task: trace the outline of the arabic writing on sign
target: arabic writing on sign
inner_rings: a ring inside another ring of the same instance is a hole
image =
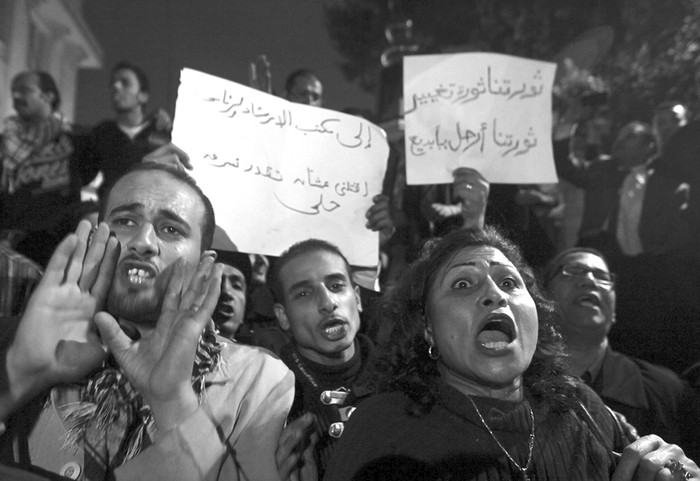
[[[241,251],[277,256],[291,245],[308,238],[324,239],[338,246],[354,265],[375,265],[378,257],[377,235],[365,228],[365,214],[372,204],[373,197],[381,191],[389,150],[384,131],[363,118],[322,108],[292,103],[282,98],[224,79],[189,69],[182,69],[172,136],[174,143],[187,152],[192,162],[192,175],[212,202],[217,222]]]
[[[367,149],[372,148],[372,131],[367,122],[358,117],[356,121],[357,125],[356,129],[351,133],[346,132],[347,129],[338,129],[341,118],[327,118],[311,125],[301,125],[293,121],[293,112],[289,109],[270,109],[257,106],[254,101],[246,101],[245,96],[235,96],[224,89],[222,96],[204,97],[204,101],[220,105],[219,113],[233,119],[239,115],[247,115],[255,119],[258,124],[274,126],[281,128],[293,128],[305,134],[321,134],[334,136],[338,144],[343,147],[352,149],[360,147]]]
[[[556,64],[499,54],[474,52],[453,54],[409,56],[404,62],[406,177],[409,184],[435,184],[452,182],[452,170],[461,166],[475,168],[492,183],[541,183],[556,182],[551,143],[551,92]]]
[[[502,157],[510,156],[517,157],[526,154],[539,143],[532,127],[528,128],[524,137],[518,138],[511,133],[505,133],[498,128],[497,119],[493,119],[491,124],[482,121],[477,129],[463,128],[458,120],[454,127],[454,131],[442,132],[441,125],[436,125],[431,136],[427,138],[423,138],[417,135],[412,135],[407,138],[410,154],[417,157],[425,155],[430,152],[437,151],[466,152],[473,148],[483,155],[487,146],[494,146]]]
[[[485,95],[502,96],[507,100],[522,100],[539,96],[544,92],[543,76],[541,70],[536,70],[532,76],[531,83],[518,81],[516,86],[511,84],[517,83],[507,78],[499,79],[493,78],[491,65],[486,68],[487,72],[486,79],[481,76],[473,86],[451,83],[446,86],[442,83],[437,87],[426,92],[413,94],[409,103],[410,107],[404,111],[404,115],[408,115],[423,105],[443,101],[453,104],[465,104],[476,100]]]
[[[302,197],[286,201],[280,198],[279,194],[273,191],[274,197],[284,208],[297,213],[308,215],[318,215],[322,211],[331,212],[343,206],[332,197],[344,197],[349,194],[355,194],[360,197],[369,197],[369,186],[367,181],[351,181],[345,180],[334,182],[330,182],[324,179],[312,169],[307,167],[305,177],[292,176],[292,185],[318,189],[329,189],[324,200],[324,192],[319,193],[318,201],[314,198],[309,205],[299,205],[302,201]],[[269,165],[260,165],[250,162],[241,162],[239,157],[228,161],[221,161],[217,153],[206,153],[203,157],[209,166],[216,168],[237,169],[242,173],[258,176],[276,182],[284,182],[284,178],[279,170]]]

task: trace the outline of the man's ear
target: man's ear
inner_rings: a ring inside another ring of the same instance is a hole
[[[362,306],[361,299],[360,290],[359,286],[356,285],[354,288],[355,295],[358,308],[358,312],[362,312]]]
[[[281,329],[286,332],[290,329],[290,325],[288,317],[286,313],[286,309],[283,305],[279,303],[274,303],[273,309],[275,316]]]
[[[144,105],[148,102],[149,98],[149,94],[146,92],[141,91],[138,95],[138,99],[141,105]]]

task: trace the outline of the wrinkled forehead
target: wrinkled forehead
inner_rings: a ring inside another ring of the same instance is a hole
[[[469,246],[458,251],[441,266],[441,269],[446,270],[457,265],[464,264],[470,264],[486,266],[495,265],[505,265],[510,267],[514,267],[511,261],[505,255],[502,251],[494,247],[488,246]]]
[[[127,174],[118,180],[110,190],[105,201],[105,216],[109,216],[115,209],[122,209],[129,206],[140,207],[146,211],[157,212],[172,212],[182,218],[193,226],[201,226],[205,208],[202,201],[192,187],[183,181],[172,176],[169,172],[153,170],[154,171],[138,171]]]
[[[502,266],[513,270],[519,273],[518,269],[512,263],[501,250],[490,246],[469,246],[461,249],[451,256],[446,259],[436,271],[431,283],[430,288],[434,287],[442,281],[452,270],[460,268],[464,266],[473,266],[487,271],[496,266]]]

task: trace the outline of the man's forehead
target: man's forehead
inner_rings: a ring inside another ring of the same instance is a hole
[[[315,250],[296,255],[283,266],[280,271],[280,275],[282,282],[288,286],[304,282],[313,282],[314,279],[325,279],[329,277],[343,277],[349,279],[350,273],[345,262],[342,257],[335,253],[324,250]]]
[[[21,85],[28,85],[39,86],[39,79],[37,74],[32,72],[26,72],[21,74],[20,74],[13,80],[12,85],[13,87]]]
[[[107,215],[115,209],[129,206],[171,211],[183,216],[197,218],[203,215],[204,205],[194,189],[183,181],[164,171],[152,170],[154,171],[138,171],[129,173],[118,180],[109,192],[106,202],[106,211]]]
[[[591,252],[580,251],[571,253],[562,258],[561,263],[563,265],[569,265],[574,264],[587,265],[605,270],[608,270],[607,264],[603,258]]]

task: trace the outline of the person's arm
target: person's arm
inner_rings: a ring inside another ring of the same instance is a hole
[[[193,168],[187,153],[174,144],[169,142],[157,148],[143,157],[142,162],[152,162],[171,166],[179,170],[184,171],[185,169],[190,170]]]
[[[380,245],[384,245],[393,235],[396,229],[391,213],[390,198],[382,193],[373,197],[373,205],[369,208],[365,214],[367,221],[365,227],[380,234]]]
[[[21,318],[15,334],[8,348],[0,353],[5,363],[5,381],[0,388],[0,422],[4,420],[17,409],[46,389],[60,383],[68,383],[77,381],[99,366],[106,355],[104,347],[99,340],[93,322],[94,313],[104,304],[119,253],[119,245],[117,239],[109,236],[109,230],[106,224],[101,224],[95,232],[88,248],[91,226],[88,221],[82,221],[75,232],[61,242],[49,261],[44,276],[31,297]]]
[[[254,61],[249,64],[249,85],[253,88],[272,95],[271,65],[266,56],[267,55],[261,54]]]

